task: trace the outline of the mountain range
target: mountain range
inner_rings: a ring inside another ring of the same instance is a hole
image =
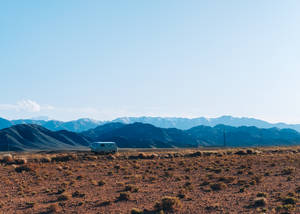
[[[168,129],[156,127],[150,124],[138,123],[129,124],[117,123],[109,123],[98,127],[95,129],[80,133],[82,135],[91,141],[111,141],[116,142],[119,147],[142,148],[160,148],[183,147],[195,147],[201,144],[198,140],[187,134],[185,131],[173,128]]]
[[[11,120],[7,120],[3,118],[0,118],[0,129],[7,128],[15,125],[24,124],[34,124],[38,125],[43,126],[43,127],[53,131],[66,130],[73,132],[80,132],[97,127],[98,126],[105,123],[105,122],[96,121],[91,119],[84,118],[72,121],[65,122],[56,120],[43,120],[27,119]]]
[[[187,130],[182,130],[174,128],[162,128],[156,127],[150,124],[140,123],[127,124],[119,123],[108,123],[82,133],[80,134],[82,135],[91,141],[112,141],[117,143],[119,147],[187,147],[210,146],[224,146],[224,142],[228,146],[236,147],[247,146],[283,146],[300,144],[300,133],[292,129],[267,128],[267,129],[250,126],[232,127],[234,126],[218,125],[213,127],[207,126],[197,126]]]
[[[258,128],[253,126],[249,127],[245,126],[237,127],[222,125],[218,125],[213,127],[207,126],[197,126],[187,130],[182,130],[174,128],[160,128],[150,124],[140,123],[127,124],[115,122],[101,125],[93,129],[79,133],[71,132],[66,130],[56,131],[52,131],[36,124],[22,124],[16,125],[0,130],[0,151],[15,151],[46,150],[87,149],[90,142],[99,141],[112,141],[117,143],[118,147],[125,148],[180,148],[206,146],[228,146],[233,147],[266,146],[281,146],[300,145],[300,133],[292,129],[284,129],[272,128],[266,129]]]
[[[215,118],[208,118],[202,117],[190,119],[190,118],[163,117],[124,117],[115,119],[111,121],[98,121],[90,119],[80,119],[66,122],[54,120],[41,120],[41,118],[35,119],[5,120],[7,119],[0,118],[0,129],[7,128],[19,124],[36,124],[44,127],[53,131],[64,130],[75,132],[82,132],[91,129],[95,128],[100,125],[113,122],[117,122],[127,124],[131,124],[137,122],[150,124],[162,128],[175,128],[185,130],[189,129],[193,127],[202,125],[205,126],[209,126],[213,127],[221,124],[235,127],[246,126],[255,126],[259,128],[272,128],[274,127],[282,129],[285,128],[293,129],[300,132],[300,124],[273,123],[270,123],[259,119],[243,117],[222,116]]]
[[[43,150],[64,150],[81,149],[86,148],[89,144],[89,140],[82,136],[82,135],[64,130],[54,132],[47,129],[41,126],[34,124],[21,124],[0,130],[0,151],[20,151]]]
[[[127,124],[138,122],[151,124],[158,127],[165,128],[176,128],[186,130],[200,125],[213,127],[221,124],[235,127],[246,126],[255,126],[259,128],[272,128],[274,127],[282,129],[286,128],[290,129],[294,129],[300,132],[300,124],[273,123],[266,122],[266,121],[253,118],[243,117],[222,116],[215,118],[207,118],[203,117],[195,118],[187,118],[165,117],[127,117],[117,118],[111,122],[119,122]]]

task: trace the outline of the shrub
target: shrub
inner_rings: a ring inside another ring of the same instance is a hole
[[[27,159],[25,158],[18,158],[20,159],[15,159],[15,164],[27,164]]]
[[[131,185],[126,185],[124,189],[125,193],[127,191],[132,191],[133,190],[133,186]]]
[[[184,186],[186,187],[191,186],[191,182],[185,182]]]
[[[77,191],[76,191],[72,194],[72,198],[73,197],[81,198],[85,196],[85,194],[83,193],[81,193]]]
[[[13,161],[13,156],[11,154],[7,154],[3,156],[2,161],[5,163],[12,163]]]
[[[252,178],[254,182],[255,180],[255,184],[258,184],[262,182],[262,177],[260,176],[255,176],[253,177]]]
[[[206,210],[211,211],[216,211],[219,207],[220,209],[220,205],[218,203],[214,203],[216,204],[209,205],[205,207]]]
[[[106,206],[107,206],[111,204],[111,201],[104,201],[102,202],[95,206],[99,207]]]
[[[121,169],[121,166],[120,165],[116,165],[113,167],[117,170]]]
[[[255,151],[251,149],[247,149],[246,152],[248,154],[254,154],[255,152]]]
[[[45,213],[56,213],[60,211],[59,206],[56,204],[52,204],[47,208],[47,212]]]
[[[40,159],[39,162],[43,163],[47,163],[51,162],[51,158],[47,157],[44,157]]]
[[[283,204],[288,205],[288,204],[295,205],[297,202],[297,198],[293,197],[286,197],[282,198],[282,200]]]
[[[98,186],[102,186],[106,184],[105,181],[101,180],[99,181],[98,182]]]
[[[65,192],[65,189],[63,188],[59,188],[56,193],[57,194],[61,194]]]
[[[238,180],[237,185],[242,186],[242,185],[246,185],[247,184],[247,180],[241,179],[242,180]]]
[[[182,199],[186,197],[186,195],[181,189],[177,195],[178,198]]]
[[[258,192],[256,196],[258,197],[262,197],[266,198],[268,194],[263,192],[259,192],[259,194]]]
[[[25,204],[26,208],[33,208],[35,204],[35,202],[26,202]]]
[[[82,180],[83,178],[83,176],[82,175],[78,175],[76,178],[76,180]]]
[[[128,191],[133,192],[138,192],[138,188],[132,185],[126,185],[124,189],[124,192]]]
[[[227,183],[231,183],[236,179],[234,177],[228,176],[225,176],[221,177],[217,180],[220,181]]]
[[[225,189],[227,186],[225,183],[221,182],[217,183],[210,184],[210,188],[215,191],[217,191]]]
[[[202,153],[199,151],[197,151],[197,152],[185,154],[184,156],[187,157],[198,157],[202,156]]]
[[[295,169],[294,167],[289,167],[282,170],[282,175],[289,175],[293,173],[294,173]]]
[[[242,155],[247,155],[248,154],[247,151],[241,150],[238,151],[233,154]]]
[[[57,199],[57,201],[66,201],[70,199],[70,195],[66,193],[62,193],[64,194],[58,196]]]
[[[24,171],[28,172],[33,170],[28,166],[26,165],[21,165],[23,166],[16,167],[15,170],[16,172],[20,173]]]
[[[206,186],[210,184],[210,182],[205,180],[206,181],[204,181],[199,185],[202,186]]]
[[[66,155],[61,155],[53,157],[52,156],[52,160],[51,158],[52,162],[65,162],[73,160],[76,160],[77,158],[78,157],[74,154],[68,154]]]
[[[166,196],[162,198],[161,201],[156,203],[154,207],[156,210],[161,211],[159,210],[168,211],[174,211],[180,209],[182,205],[179,199],[176,197],[174,197]]]
[[[173,177],[174,175],[173,174],[169,172],[165,172],[163,176],[166,177]]]
[[[267,205],[267,199],[263,197],[257,197],[259,198],[255,198],[254,201],[254,207],[263,207]]]
[[[297,193],[296,195],[294,192],[290,192],[286,195],[292,197],[297,197]]]
[[[143,211],[139,209],[135,208],[134,207],[131,211],[131,214],[143,214]]]
[[[286,211],[282,213],[288,213],[288,214],[291,212],[288,212],[294,209],[294,206],[289,204],[287,205],[280,205],[276,207],[276,211],[278,212],[283,211]]]
[[[130,197],[129,193],[123,192],[121,192],[117,199],[119,201],[127,201],[131,198]]]
[[[221,173],[222,171],[222,169],[220,168],[212,168],[211,171],[217,174]]]

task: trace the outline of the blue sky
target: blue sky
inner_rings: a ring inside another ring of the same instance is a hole
[[[255,117],[273,122],[280,121],[292,123],[300,123],[300,28],[300,0],[249,0],[245,1],[235,0],[183,1],[177,0],[153,1],[130,0],[126,1],[70,0],[57,0],[47,1],[29,0],[27,1],[1,1],[0,6],[0,117],[9,118],[27,118],[43,115],[62,120],[68,120],[86,117],[101,120],[111,119],[121,116],[140,116],[213,117],[224,115]]]

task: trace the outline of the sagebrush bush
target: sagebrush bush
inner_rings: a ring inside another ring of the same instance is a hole
[[[129,193],[125,192],[121,192],[117,199],[119,201],[126,201],[130,200],[130,196]]]
[[[13,160],[13,156],[11,154],[7,154],[3,156],[2,161],[2,162],[7,163],[11,163],[15,160]]]
[[[262,197],[266,198],[268,195],[268,194],[263,192],[259,192],[259,194],[258,192],[256,196],[258,197]]]
[[[71,198],[70,194],[66,193],[64,193],[62,194],[57,197],[57,201],[66,201],[70,199]]]
[[[224,182],[227,183],[231,183],[236,179],[234,177],[230,176],[221,176],[223,177],[219,177],[218,181]]]
[[[215,191],[217,191],[225,189],[227,186],[226,184],[222,182],[220,182],[216,183],[210,184],[210,188]]]
[[[295,205],[297,202],[298,201],[297,198],[288,196],[287,197],[283,197],[282,200],[283,204],[287,205],[288,204]]]
[[[254,201],[254,207],[263,207],[267,205],[267,199],[263,197],[257,197],[259,198],[255,198]]]
[[[179,210],[182,206],[182,205],[179,199],[176,197],[175,197],[166,196],[162,198],[161,201],[157,202],[156,203],[154,207],[157,211],[163,210],[164,211],[172,211]]]
[[[290,175],[294,173],[295,172],[295,168],[293,167],[288,167],[282,170],[282,175]]]
[[[22,171],[29,172],[34,170],[30,167],[31,166],[26,165],[21,165],[23,166],[19,166],[15,168],[15,171],[19,173],[24,172]]]
[[[26,158],[17,158],[19,159],[15,159],[15,164],[27,164],[27,162],[28,162]]]
[[[134,207],[131,211],[131,214],[143,214],[143,211],[139,209],[135,208]]]
[[[51,205],[47,207],[47,212],[45,213],[56,213],[60,211],[60,209],[58,205],[56,204],[51,204]]]
[[[98,181],[98,186],[102,186],[106,184],[107,183],[103,180],[99,180],[101,181]]]
[[[126,185],[124,188],[124,192],[128,192],[126,191],[133,192],[138,192],[138,188],[132,185]]]

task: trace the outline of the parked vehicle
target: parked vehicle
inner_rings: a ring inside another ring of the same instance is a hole
[[[118,150],[118,148],[115,142],[94,142],[90,144],[91,151],[99,154],[108,154],[112,153],[113,154],[117,152]]]

